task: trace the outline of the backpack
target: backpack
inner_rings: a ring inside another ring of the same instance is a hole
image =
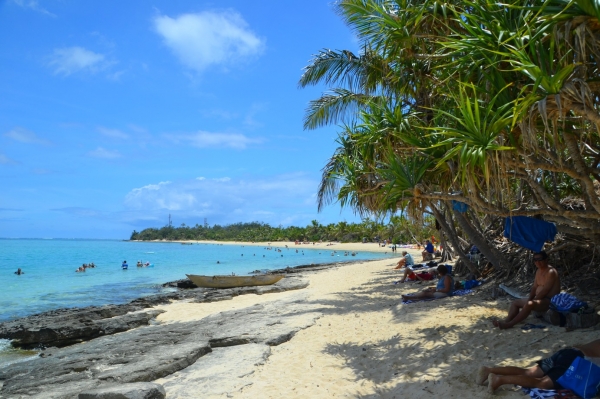
[[[600,367],[581,357],[577,357],[562,376],[558,378],[557,382],[564,387],[570,389],[580,396],[585,399],[593,398],[597,395],[600,388]]]

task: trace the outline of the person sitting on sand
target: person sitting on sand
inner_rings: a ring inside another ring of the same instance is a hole
[[[418,293],[409,295],[402,295],[403,300],[427,299],[432,298],[441,298],[446,297],[450,295],[454,292],[454,281],[452,277],[448,274],[448,270],[445,265],[439,265],[437,268],[439,279],[438,283],[436,287],[429,287],[422,291]]]
[[[534,253],[533,258],[534,263],[537,269],[533,286],[528,297],[515,300],[511,304],[507,317],[502,321],[494,319],[492,322],[497,327],[501,329],[511,328],[516,324],[526,319],[532,311],[543,312],[549,310],[551,298],[555,295],[559,293],[561,288],[560,281],[557,271],[553,267],[548,264],[548,255],[544,250],[538,253]]]
[[[402,257],[397,264],[397,266],[393,269],[400,269],[405,266],[414,266],[414,260],[412,256],[406,251],[402,251]]]
[[[493,393],[501,386],[507,384],[519,385],[526,388],[552,389],[559,390],[564,388],[557,381],[569,368],[574,360],[578,357],[583,357],[595,364],[600,365],[600,339],[586,344],[563,349],[559,350],[550,357],[538,361],[536,365],[528,369],[510,366],[506,367],[488,367],[482,366],[478,372],[476,382],[480,385],[488,384],[488,392]]]
[[[424,251],[422,251],[423,261],[429,260],[433,260],[434,258],[434,248],[432,243],[428,240],[427,239],[425,246]]]

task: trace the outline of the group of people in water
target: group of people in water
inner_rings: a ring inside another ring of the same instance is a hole
[[[77,272],[84,272],[89,268],[94,268],[97,266],[92,262],[91,262],[88,264],[84,263],[84,264],[74,271]]]
[[[149,267],[150,265],[150,263],[148,262],[143,262],[140,260],[138,260],[136,266],[139,267]]]

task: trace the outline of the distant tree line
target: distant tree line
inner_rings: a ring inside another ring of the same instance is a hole
[[[435,220],[431,217],[416,223],[401,216],[394,215],[386,222],[377,222],[366,218],[360,223],[353,223],[341,222],[333,224],[324,225],[315,220],[305,227],[291,226],[285,227],[281,226],[275,227],[265,223],[256,222],[225,225],[204,226],[197,224],[191,227],[183,224],[179,227],[167,226],[160,228],[148,228],[138,232],[134,230],[129,239],[146,241],[153,240],[197,240],[242,241],[248,242],[257,241],[320,241],[360,242],[364,240],[371,242],[378,240],[390,239],[395,243],[412,243],[421,242],[435,234]]]

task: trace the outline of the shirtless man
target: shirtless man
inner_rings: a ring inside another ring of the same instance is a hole
[[[538,253],[534,253],[533,260],[537,268],[535,280],[528,298],[518,299],[512,302],[507,316],[503,321],[493,320],[493,325],[501,329],[511,328],[516,324],[526,319],[532,311],[544,312],[549,309],[551,298],[560,292],[561,287],[557,270],[548,264],[548,255],[544,250]]]
[[[509,366],[507,367],[481,367],[478,372],[476,382],[481,385],[485,385],[487,380],[488,391],[493,394],[501,385],[508,384],[513,384],[522,386],[528,388],[551,389],[561,389],[563,388],[557,381],[567,370],[576,357],[584,357],[597,365],[600,361],[600,339],[586,344],[560,350],[548,358],[538,361],[536,365],[527,369]]]

